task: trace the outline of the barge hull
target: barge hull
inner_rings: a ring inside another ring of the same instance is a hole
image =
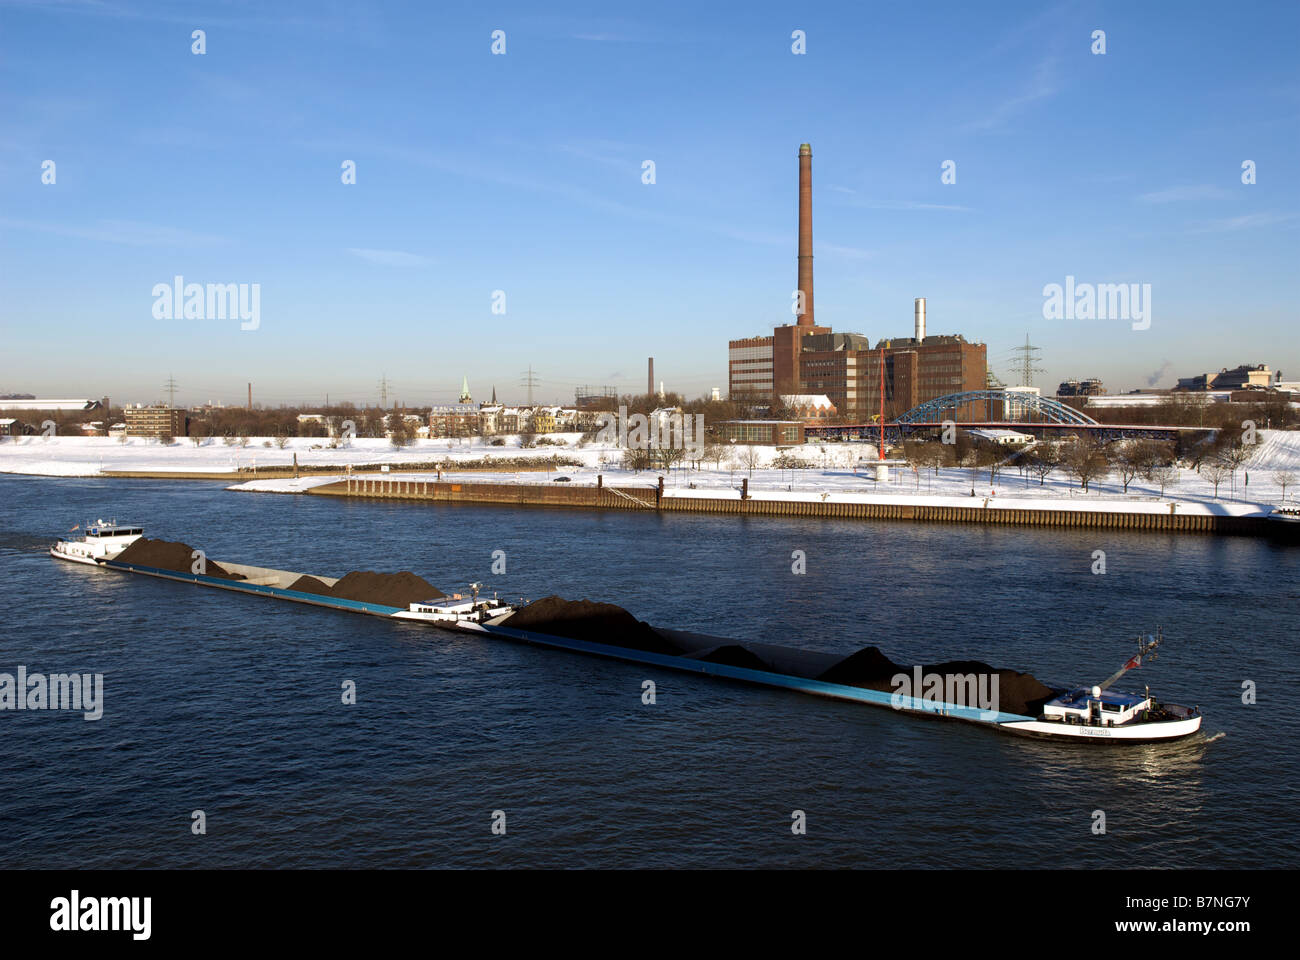
[[[1201,716],[1131,729],[1078,727],[1043,722],[1033,717],[911,697],[859,687],[826,682],[798,675],[719,664],[687,656],[668,655],[509,628],[499,624],[416,620],[444,630],[466,632],[517,642],[791,691],[831,699],[893,709],[904,713],[973,723],[1018,735],[1047,739],[1117,743],[1137,743],[1161,741],[1187,736],[1199,729]],[[250,579],[235,580],[108,560],[100,565],[111,569],[214,588],[397,620],[406,620],[402,608],[291,590],[276,584],[293,582],[302,574],[223,561],[211,561]],[[754,643],[750,647],[775,659],[780,666],[805,668],[839,659],[836,655]],[[663,633],[684,642],[696,652],[737,641],[669,629]],[[329,584],[336,580],[316,577]]]
[[[112,560],[102,563],[107,568],[204,586],[358,613],[362,613],[391,618],[397,613],[404,612],[402,608],[350,600],[291,590],[273,585],[248,581],[232,580],[200,574],[186,573]],[[254,568],[235,563],[212,560],[232,572],[241,573],[244,569],[264,571],[268,568]],[[273,571],[296,578],[301,575],[285,571]]]

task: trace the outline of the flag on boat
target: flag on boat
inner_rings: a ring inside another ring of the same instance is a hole
[[[1132,669],[1140,667],[1141,661],[1140,656],[1133,656],[1125,665],[1124,669]]]
[[[72,528],[67,532],[73,532],[79,529],[80,525],[79,523]]]

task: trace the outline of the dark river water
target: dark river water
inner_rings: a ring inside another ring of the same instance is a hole
[[[0,671],[103,673],[103,719],[52,711],[0,712],[0,867],[994,867],[1259,867],[1300,865],[1296,828],[1299,661],[1300,549],[1248,538],[893,522],[847,522],[425,505],[236,493],[212,483],[0,477],[0,555],[7,589],[0,629]],[[477,578],[513,596],[559,595],[618,602],[653,624],[848,653],[872,643],[903,664],[970,657],[1031,672],[1052,683],[1100,682],[1134,651],[1133,636],[1163,626],[1166,646],[1127,686],[1204,709],[1204,734],[1176,744],[1122,748],[1027,741],[979,728],[639,666],[56,562],[46,547],[79,520],[111,515],[206,549],[210,557],[337,576],[351,569],[413,570],[449,591]],[[507,574],[490,574],[494,550],[506,551]],[[792,550],[806,551],[807,574],[792,574]],[[791,834],[794,810],[805,811],[807,835]],[[641,703],[644,679],[657,684],[657,704]],[[1105,550],[1107,573],[1093,575],[1093,551]],[[356,682],[357,704],[341,703],[345,680]],[[191,833],[194,810],[205,812],[207,834]],[[1243,682],[1256,685],[1258,705],[1242,704]],[[506,835],[491,832],[496,810],[505,811]],[[1094,811],[1104,811],[1106,833],[1093,833]]]

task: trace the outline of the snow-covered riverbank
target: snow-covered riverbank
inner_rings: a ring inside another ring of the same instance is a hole
[[[1252,513],[1284,503],[1279,478],[1288,473],[1300,476],[1300,432],[1262,431],[1260,444],[1244,467],[1219,485],[1217,498],[1213,484],[1195,470],[1184,468],[1164,490],[1139,478],[1125,490],[1114,474],[1092,482],[1087,493],[1061,471],[1040,479],[1004,468],[991,483],[987,469],[891,470],[890,480],[878,483],[868,472],[854,472],[852,464],[875,453],[870,444],[811,444],[792,452],[816,466],[794,470],[767,467],[778,453],[771,447],[755,447],[760,465],[751,470],[738,464],[745,447],[732,450],[719,468],[707,463],[701,469],[677,468],[664,475],[667,496],[731,497],[748,478],[750,495],[757,499],[920,502],[990,502],[1000,507],[1010,504],[1084,510],[1168,511],[1172,502],[1219,514]],[[229,446],[210,438],[198,446],[185,439],[166,447],[153,440],[68,437],[5,438],[0,444],[0,472],[61,476],[93,476],[115,471],[195,473],[288,467],[296,454],[300,465],[331,468],[329,473],[282,480],[254,480],[231,489],[292,493],[341,478],[349,465],[388,464],[391,478],[435,479],[434,471],[403,469],[403,465],[441,463],[444,478],[476,482],[547,483],[562,475],[575,485],[594,484],[599,473],[610,486],[655,486],[658,472],[623,470],[619,448],[593,443],[580,446],[578,434],[552,435],[555,444],[522,449],[516,438],[504,438],[504,445],[495,446],[483,438],[421,441],[400,449],[381,439],[355,439],[335,449],[318,440],[294,437],[282,448],[254,438],[245,446]],[[457,471],[455,465],[494,459],[533,460],[540,466],[556,456],[584,464],[551,471]],[[1300,496],[1300,485],[1288,486],[1286,504],[1294,506]]]

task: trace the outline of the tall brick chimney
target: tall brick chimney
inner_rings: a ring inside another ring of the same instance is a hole
[[[799,202],[798,225],[798,289],[804,294],[804,312],[797,319],[797,326],[814,326],[812,231],[811,162],[812,156],[810,144],[800,144],[799,153]]]

